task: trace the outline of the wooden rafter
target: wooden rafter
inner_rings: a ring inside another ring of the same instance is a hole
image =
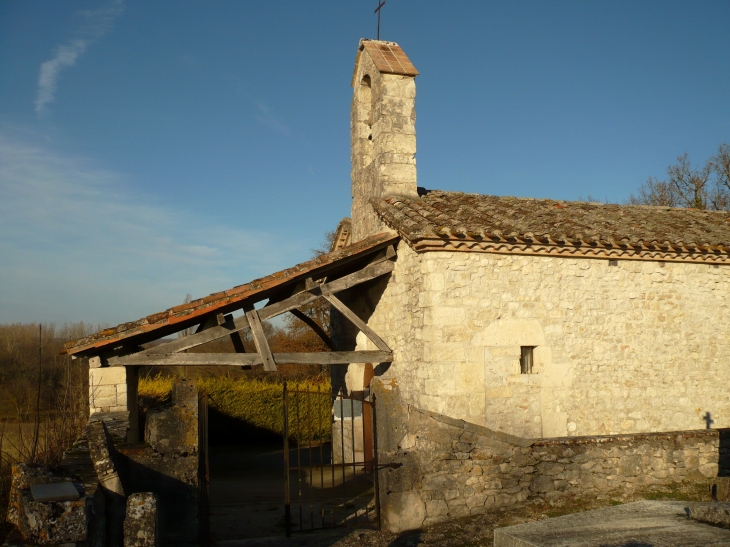
[[[337,351],[338,349],[335,343],[318,323],[301,311],[297,309],[289,310],[289,312],[306,324],[323,340],[332,351]]]
[[[356,314],[334,295],[328,292],[323,291],[322,296],[326,299],[341,313],[360,330],[382,351],[390,352],[391,351],[387,344],[363,321]]]
[[[142,366],[146,365],[163,366],[204,366],[211,365],[250,366],[263,364],[260,353],[247,353],[243,354],[233,353],[175,353],[153,354],[138,353],[127,356],[110,358],[107,363],[111,366]],[[276,363],[285,364],[314,364],[333,365],[355,363],[376,363],[392,361],[392,351],[347,351],[342,352],[284,353],[272,353],[273,358]]]
[[[273,372],[277,370],[275,361],[271,352],[263,330],[258,311],[251,305],[246,310],[245,314],[250,326],[252,335],[259,357],[263,364],[266,371]]]
[[[219,365],[242,366],[263,365],[266,371],[275,372],[277,364],[333,364],[387,362],[392,361],[392,352],[385,342],[363,321],[339,299],[334,294],[390,273],[394,268],[395,250],[390,246],[382,256],[356,272],[330,282],[324,279],[317,283],[310,278],[306,279],[300,292],[278,301],[270,301],[268,305],[257,310],[250,301],[244,305],[244,315],[235,319],[230,315],[212,315],[202,323],[195,334],[129,355],[108,356],[107,363],[111,366],[140,366],[144,365],[165,366],[189,365],[194,366]],[[318,334],[333,351],[313,353],[271,353],[261,322],[286,312],[290,312],[304,322]],[[337,351],[336,345],[321,327],[297,308],[312,302],[318,298],[324,298],[364,333],[378,347],[378,351]],[[192,348],[230,335],[237,354],[206,353],[180,353]],[[246,353],[240,333],[244,328],[250,328],[257,353]]]
[[[390,273],[395,268],[392,260],[384,259],[373,263],[358,271],[333,281],[316,287],[311,291],[304,291],[278,302],[264,307],[258,310],[260,320],[264,321],[312,302],[321,296],[321,290],[334,294]],[[247,317],[245,315],[231,320],[227,320],[219,326],[215,326],[201,332],[144,350],[143,354],[174,353],[186,350],[232,334],[250,327]]]

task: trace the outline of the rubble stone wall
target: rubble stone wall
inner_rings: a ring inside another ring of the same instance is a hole
[[[612,493],[630,493],[643,487],[709,479],[730,473],[730,430],[706,430],[628,435],[576,437],[534,440],[517,437],[413,407],[400,400],[397,387],[377,380],[373,382],[378,417],[379,462],[400,464],[397,468],[380,471],[381,503],[385,526],[392,531],[412,529],[453,518],[482,513],[517,504],[536,497],[552,500],[569,495],[591,496]]]
[[[369,324],[394,350],[394,361],[383,377],[395,379],[407,404],[527,438],[598,435],[701,429],[707,427],[730,427],[730,403],[723,380],[730,372],[730,267],[701,264],[619,260],[615,266],[602,259],[543,257],[481,253],[429,252],[418,254],[401,241],[395,267],[371,315],[365,316]],[[534,346],[534,374],[520,374],[520,346]],[[360,333],[357,349],[375,349],[371,342]]]

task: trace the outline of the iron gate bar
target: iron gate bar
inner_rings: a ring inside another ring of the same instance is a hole
[[[371,487],[348,494],[345,498],[337,498],[334,489],[331,497],[322,495],[315,498],[315,473],[316,443],[319,443],[319,459],[316,471],[320,474],[319,485],[323,495],[326,490],[324,476],[327,467],[331,469],[332,489],[337,487],[336,475],[341,473],[341,487],[353,479],[364,478],[378,467],[375,456],[375,442],[368,444],[367,439],[368,432],[375,434],[376,429],[371,422],[374,416],[371,401],[367,400],[365,392],[345,396],[341,391],[336,395],[324,392],[319,385],[316,390],[290,389],[286,383],[283,387],[285,468],[285,516],[287,538],[293,533],[330,528],[345,524],[352,519],[365,517],[371,523],[371,502],[367,500]],[[324,415],[333,412],[339,410],[339,445],[341,461],[335,464],[334,459],[336,452],[335,437],[330,441],[331,451],[330,463],[325,464],[324,437],[331,435],[334,430],[323,422]],[[291,505],[293,501],[290,489],[295,485],[297,489],[296,501],[298,505],[299,525],[296,531],[292,525]],[[361,436],[356,436],[355,401],[359,402],[359,414],[361,425]],[[296,462],[292,462],[290,436],[297,441]],[[362,437],[362,460],[358,461],[356,440]],[[374,500],[375,520],[379,527],[378,500]],[[328,501],[331,501],[331,523],[326,517]],[[292,427],[289,418],[293,409],[297,427]],[[306,519],[304,505],[309,504],[310,519]],[[291,472],[297,472],[297,482],[292,485]],[[351,399],[347,416],[345,399]],[[352,468],[352,477],[348,479],[348,470]],[[345,427],[344,421],[348,419],[349,431]],[[352,445],[346,448],[346,437]],[[314,515],[316,510],[320,513],[319,518]],[[342,511],[342,517],[338,520],[338,514]],[[304,455],[309,458],[305,465]],[[373,477],[372,482],[378,481],[377,477]],[[348,501],[349,494],[355,497]],[[309,493],[304,491],[309,486]],[[296,404],[296,410],[291,407]],[[335,472],[340,467],[340,473]]]
[[[374,392],[371,397],[372,401],[371,409],[372,413],[373,441],[373,459],[374,466],[373,470],[375,497],[375,507],[377,523],[377,530],[381,531],[380,495],[379,482],[378,448],[377,437],[377,426],[376,403],[376,397]]]
[[[208,402],[209,396],[204,390],[198,397],[198,454],[199,458],[198,465],[198,544],[204,547],[208,546],[210,542],[210,508],[209,487],[210,481],[209,458],[208,425]]]
[[[285,531],[286,537],[291,537],[291,521],[290,478],[289,436],[288,427],[288,399],[287,382],[284,380],[283,387],[283,433],[284,445],[285,473]]]

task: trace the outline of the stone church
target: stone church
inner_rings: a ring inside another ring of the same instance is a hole
[[[419,188],[416,175],[415,82],[417,71],[397,44],[363,41],[360,45],[353,79],[352,130],[352,242],[386,230],[399,235],[396,266],[367,322],[393,346],[394,361],[384,376],[396,382],[406,403],[518,436],[536,438],[701,429],[711,420],[714,427],[730,427],[730,402],[721,379],[730,373],[730,217],[727,212],[628,206],[444,192]],[[371,343],[361,335],[357,347],[367,348]]]
[[[384,526],[395,531],[517,504],[538,496],[550,500],[566,495],[635,491],[661,484],[711,480],[730,473],[730,403],[725,382],[730,370],[730,213],[661,207],[644,207],[445,192],[418,187],[416,165],[416,69],[397,43],[362,39],[356,53],[351,114],[352,212],[339,226],[331,253],[271,275],[66,344],[69,355],[90,359],[91,414],[126,413],[128,444],[140,441],[137,425],[137,369],[144,365],[262,366],[273,373],[278,363],[319,363],[331,365],[333,389],[377,399],[378,461],[390,466],[378,469]],[[330,333],[311,324],[333,351],[316,354],[272,354],[260,323],[301,306],[322,297],[332,304]],[[249,328],[258,353],[219,354],[189,353],[189,349],[223,337],[235,337]],[[196,334],[155,346],[147,344],[195,326]]]

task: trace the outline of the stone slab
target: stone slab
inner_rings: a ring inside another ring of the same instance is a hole
[[[690,518],[702,522],[724,527],[730,529],[730,503],[725,502],[709,503],[698,503],[690,503],[688,507]]]
[[[641,501],[633,503],[508,527],[496,529],[494,533],[494,547],[616,547],[623,546],[668,547],[730,547],[730,530],[691,520],[686,510],[689,504],[685,502],[651,501]]]
[[[64,482],[32,485],[30,488],[34,501],[39,502],[66,501],[72,501],[80,498],[80,494],[71,481]]]

